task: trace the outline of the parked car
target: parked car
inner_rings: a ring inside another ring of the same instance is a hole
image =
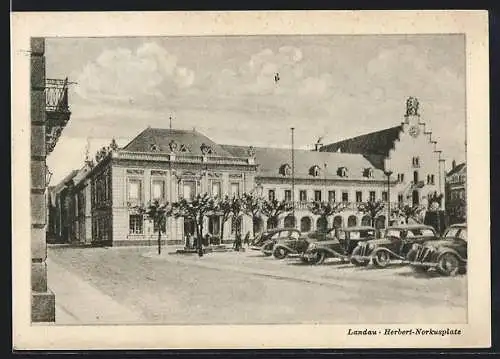
[[[280,239],[291,238],[298,238],[301,236],[301,232],[296,229],[292,229],[283,228],[277,229],[267,231],[263,233],[261,237],[259,242],[250,248],[256,250],[260,250],[264,255],[268,256],[272,255],[273,251],[274,244]]]
[[[335,229],[331,229],[327,231],[315,231],[299,237],[294,236],[279,238],[275,244],[273,250],[273,256],[277,259],[283,259],[289,256],[299,256],[303,262],[307,262],[307,258],[303,256],[307,249],[310,243],[317,241],[323,241],[329,239],[333,239],[335,233]]]
[[[418,272],[425,272],[434,267],[441,275],[450,276],[466,273],[467,267],[467,224],[454,224],[447,228],[442,238],[438,241],[427,242],[423,244],[414,244],[407,256],[407,260],[411,267]]]
[[[358,266],[367,266],[371,260],[375,267],[382,268],[386,267],[392,260],[400,260],[404,261],[413,244],[418,243],[424,243],[424,242],[438,239],[438,235],[433,227],[421,224],[406,224],[389,227],[386,231],[383,238],[370,240],[359,243],[353,251],[351,258],[351,262]]]
[[[348,261],[352,252],[360,242],[362,242],[374,239],[376,230],[372,227],[368,226],[359,226],[355,227],[349,227],[338,230],[338,237],[333,236],[333,229],[324,241],[317,241],[310,243],[304,255],[307,261],[313,264],[322,264],[327,258],[334,257]]]

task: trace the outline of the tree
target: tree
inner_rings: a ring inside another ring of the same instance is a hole
[[[252,218],[252,235],[255,239],[256,225],[257,221],[259,220],[263,205],[263,199],[259,196],[252,192],[250,193],[244,193],[241,200],[242,200],[243,212]]]
[[[161,203],[157,200],[155,200],[151,203],[149,203],[147,207],[137,206],[135,208],[138,213],[142,215],[146,215],[149,220],[153,222],[153,226],[158,230],[158,254],[161,255],[161,235],[162,231],[166,231],[166,218],[174,214],[174,206],[169,203]]]
[[[315,201],[308,207],[311,213],[318,216],[323,219],[324,223],[327,223],[327,218],[330,216],[340,212],[344,210],[346,205],[341,202],[327,202]]]
[[[443,194],[441,193],[438,194],[436,190],[435,192],[431,194],[428,198],[428,205],[430,210],[433,207],[437,207],[438,210],[441,205],[442,199],[443,198]],[[438,206],[435,205],[436,202]]]
[[[371,226],[375,226],[375,219],[379,213],[383,211],[385,206],[385,203],[381,201],[368,201],[370,202],[363,203],[358,206],[358,210],[364,214],[368,215],[370,218]]]
[[[200,194],[196,195],[190,202],[183,197],[176,205],[176,211],[175,215],[178,217],[182,216],[182,217],[193,220],[196,229],[197,239],[197,248],[199,257],[203,256],[202,238],[203,230],[203,220],[205,216],[216,212],[218,207],[216,199],[206,193],[202,195]]]
[[[271,200],[267,200],[263,201],[262,206],[261,212],[272,221],[276,222],[281,214],[287,213],[292,211],[293,207],[291,203],[287,201],[278,201],[276,198]]]
[[[424,209],[423,207],[416,205],[412,206],[408,205],[400,205],[398,208],[398,214],[399,216],[404,218],[406,223],[408,224],[409,220],[411,219],[418,223],[422,223],[422,221],[421,216]]]
[[[216,209],[221,219],[221,243],[222,243],[224,236],[224,226],[227,221],[231,218],[232,214],[232,199],[226,195],[226,196],[217,202],[217,207]]]
[[[242,200],[238,197],[233,197],[231,200],[231,211],[232,221],[236,224],[235,235],[234,249],[238,252],[241,246],[241,223],[243,212],[243,204]]]

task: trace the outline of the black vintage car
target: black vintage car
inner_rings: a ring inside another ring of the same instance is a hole
[[[360,243],[354,250],[351,257],[351,262],[356,265],[361,265],[366,266],[371,260],[375,267],[382,268],[386,267],[392,260],[399,260],[404,261],[413,244],[416,243],[424,243],[424,242],[439,239],[433,227],[421,224],[408,224],[390,227],[387,229],[383,238],[371,240]]]
[[[316,241],[310,243],[304,255],[305,259],[312,264],[319,264],[324,263],[325,259],[333,257],[342,259],[344,261],[348,261],[352,252],[360,242],[371,240],[375,238],[375,228],[368,226],[359,226],[355,227],[349,227],[338,230],[338,237],[333,236],[334,232],[332,229],[329,236],[322,241]]]
[[[254,244],[251,248],[254,250],[260,250],[264,255],[268,256],[272,255],[273,251],[274,244],[280,239],[293,238],[297,238],[297,239],[301,236],[301,232],[299,230],[295,229],[279,228],[281,229],[275,229],[264,232],[260,238],[259,241]]]
[[[322,241],[329,240],[333,239],[335,232],[334,228],[326,231],[315,231],[310,233],[306,235],[301,235],[300,237],[292,236],[283,238],[279,238],[275,244],[273,250],[273,256],[277,259],[283,259],[289,256],[296,256],[300,257],[302,261],[307,262],[307,258],[303,256],[307,249],[310,243],[317,241]]]
[[[467,266],[467,224],[455,224],[448,227],[440,241],[427,242],[423,244],[414,244],[407,256],[407,261],[414,270],[418,272],[425,272],[434,267],[441,275],[448,276],[452,276],[458,274],[465,274]]]

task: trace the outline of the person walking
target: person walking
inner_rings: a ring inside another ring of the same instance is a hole
[[[247,232],[244,239],[244,243],[248,248],[250,244],[250,231],[247,231]]]

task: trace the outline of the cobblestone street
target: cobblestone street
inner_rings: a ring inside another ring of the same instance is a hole
[[[425,275],[413,273],[409,267],[396,264],[387,269],[361,268],[331,260],[320,266],[303,265],[298,259],[277,260],[271,257],[264,257],[257,251],[212,253],[200,258],[194,255],[170,255],[165,252],[159,257],[153,247],[91,248],[61,247],[49,247],[49,287],[56,293],[56,305],[60,314],[56,317],[56,324],[107,324],[120,323],[197,324],[330,323],[334,324],[393,323],[411,323],[428,324],[463,323],[467,321],[467,276],[444,278],[431,273]]]

